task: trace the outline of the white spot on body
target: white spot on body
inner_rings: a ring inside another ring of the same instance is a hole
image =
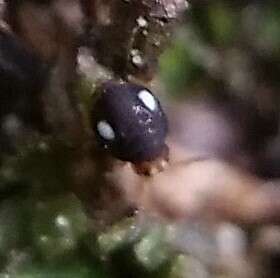
[[[138,97],[149,110],[154,111],[156,110],[158,105],[156,100],[154,96],[147,90],[142,90],[138,93]]]
[[[105,139],[108,140],[114,140],[115,138],[115,133],[113,129],[109,123],[107,121],[103,120],[103,121],[98,122],[97,126],[97,130],[100,136]]]

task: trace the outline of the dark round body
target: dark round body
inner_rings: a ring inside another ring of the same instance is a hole
[[[100,94],[94,105],[92,112],[92,125],[98,141],[104,148],[109,150],[113,155],[121,160],[135,162],[150,161],[155,159],[163,153],[164,149],[168,126],[166,117],[157,98],[146,88],[142,86],[130,83],[119,83],[110,81],[103,84],[100,88]]]

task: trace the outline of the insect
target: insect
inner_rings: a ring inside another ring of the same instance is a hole
[[[135,163],[154,160],[161,156],[166,147],[165,143],[168,127],[167,119],[159,101],[150,90],[143,86],[131,83],[111,81],[107,81],[98,88],[99,95],[93,106],[92,113],[92,126],[99,144],[105,149],[109,151],[116,157],[124,161],[129,161]]]

